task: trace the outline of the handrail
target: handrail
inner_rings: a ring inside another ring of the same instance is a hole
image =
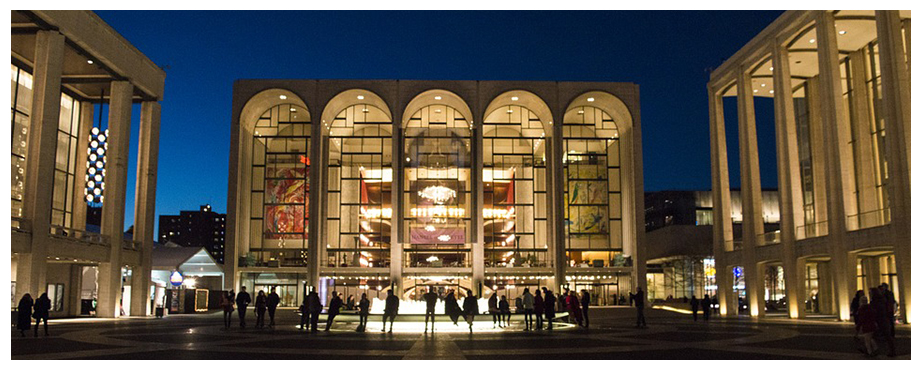
[[[743,241],[741,240],[725,240],[724,243],[724,247],[726,252],[737,251],[739,251],[743,249]]]
[[[822,221],[813,223],[797,226],[795,235],[797,240],[799,240],[827,235],[827,221]]]
[[[109,244],[109,238],[108,236],[88,231],[64,227],[63,226],[51,225],[50,234],[55,237],[67,238],[94,244],[101,244],[105,245]]]
[[[132,239],[123,239],[122,243],[122,247],[123,249],[132,250],[140,250],[141,248],[142,243],[140,241],[136,241]]]
[[[11,227],[14,231],[25,232],[31,232],[31,224],[28,219],[23,218],[19,217],[11,217]]]
[[[768,232],[761,234],[756,235],[756,246],[763,246],[781,243],[782,239],[781,230],[777,230],[772,232]]]
[[[870,211],[863,212],[847,216],[847,230],[854,230],[879,226],[890,223],[890,208],[883,208]]]

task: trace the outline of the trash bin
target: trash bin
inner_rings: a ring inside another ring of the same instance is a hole
[[[163,318],[164,314],[164,308],[162,307],[156,307],[155,310],[155,314],[156,318]]]

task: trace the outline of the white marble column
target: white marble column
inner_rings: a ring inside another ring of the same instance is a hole
[[[826,157],[830,160],[826,168],[828,224],[828,241],[831,253],[831,264],[833,280],[835,287],[836,297],[833,301],[836,307],[848,307],[851,291],[848,275],[856,273],[847,269],[847,251],[846,247],[847,217],[856,213],[855,190],[855,180],[853,174],[853,156],[849,146],[851,135],[846,117],[846,108],[842,98],[842,83],[839,63],[840,59],[833,13],[829,11],[819,12],[816,21],[820,93],[822,112],[822,120],[825,129]],[[822,280],[821,294],[827,298],[829,292],[829,280]],[[849,309],[838,309],[839,319],[844,320],[849,319]]]
[[[471,209],[472,213],[471,217],[472,239],[472,267],[471,271],[472,275],[472,286],[477,289],[484,280],[484,224],[483,215],[484,203],[483,170],[484,166],[483,155],[483,129],[484,113],[477,116],[482,118],[478,123],[471,122],[472,131],[471,156],[472,163],[471,170],[471,182],[472,200]],[[482,294],[482,292],[477,292],[477,294]]]
[[[324,134],[322,124],[311,124],[309,155],[310,162],[309,173],[309,187],[307,254],[307,284],[314,287],[319,292],[320,268],[320,260],[323,254],[322,235],[324,234],[322,218],[322,209],[325,205],[325,195],[323,191],[325,188],[322,183],[326,179],[322,172],[326,170],[327,164],[323,160],[323,153],[328,142]]]
[[[774,41],[773,50],[773,65],[775,124],[780,204],[780,223],[783,267],[788,311],[789,318],[798,318],[800,314],[798,285],[792,283],[799,279],[795,252],[796,228],[802,225],[804,220],[800,170],[799,164],[798,147],[788,50],[781,42]]]
[[[732,222],[731,224],[729,173],[727,162],[727,156],[723,102],[723,98],[712,85],[708,85],[711,152],[712,199],[713,205],[713,250],[716,272],[716,283],[718,287],[717,297],[720,304],[719,310],[721,315],[737,314],[737,311],[729,312],[728,308],[732,307],[728,302],[732,288],[732,277],[727,264],[725,255],[727,251],[726,246],[733,240]]]
[[[550,285],[554,293],[559,293],[562,285],[566,283],[565,277],[568,260],[566,256],[565,211],[564,191],[565,187],[565,176],[563,159],[564,155],[563,112],[555,112],[554,117],[555,123],[552,128],[553,133],[549,143],[551,153],[550,157],[552,162],[551,170],[552,186],[551,190],[552,198],[551,228],[553,229],[553,242],[549,245],[553,253],[553,281]]]
[[[132,277],[132,307],[130,311],[133,316],[144,316],[148,314],[150,300],[149,291],[151,275],[152,252],[154,240],[156,189],[158,162],[160,118],[160,104],[154,100],[141,103],[140,129],[139,129],[135,202],[135,216],[134,241],[139,243],[140,263],[134,270]]]
[[[128,81],[115,81],[111,82],[108,125],[109,134],[107,140],[109,145],[106,155],[106,186],[103,194],[102,221],[102,234],[109,238],[109,252],[108,261],[99,264],[97,317],[118,317],[122,283],[121,270],[122,266],[121,255],[123,241],[126,188],[131,121],[133,86]]]
[[[399,112],[395,112],[392,125],[392,171],[391,204],[392,214],[391,218],[390,267],[389,276],[391,285],[396,287],[395,294],[399,295],[401,291],[403,267],[405,263],[403,249],[404,234],[403,210],[404,186],[406,180],[405,165],[404,143],[402,139],[404,135],[402,116]]]
[[[887,146],[886,150],[889,170],[888,192],[891,211],[891,226],[894,232],[894,244],[898,277],[900,302],[905,322],[911,322],[910,312],[911,284],[911,255],[910,232],[911,222],[910,201],[911,197],[910,178],[910,131],[911,125],[910,74],[905,58],[899,11],[876,11],[880,57],[880,69],[882,81],[884,110],[886,124]],[[907,27],[909,39],[909,21]]]
[[[812,158],[811,165],[814,205],[814,215],[815,225],[809,226],[815,233],[805,236],[810,237],[827,235],[827,206],[826,169],[827,163],[826,158],[824,129],[821,107],[820,76],[816,76],[807,80],[805,90],[808,113],[807,115],[811,154]]]
[[[18,295],[29,293],[35,298],[46,290],[47,248],[50,241],[50,226],[53,184],[61,93],[61,79],[65,37],[56,31],[39,31],[36,36],[33,76],[33,92],[30,122],[29,142],[22,211],[22,216],[29,224],[32,235],[30,253],[20,253],[18,259],[16,289]]]
[[[759,247],[758,236],[763,234],[763,212],[758,149],[752,86],[750,74],[744,66],[738,72],[737,82],[739,131],[739,145],[741,153],[742,212],[743,244],[742,256],[748,305],[752,316],[760,316],[762,312],[762,305],[764,286],[764,280],[759,278],[755,248]]]

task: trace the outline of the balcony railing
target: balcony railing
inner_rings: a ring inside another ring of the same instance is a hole
[[[109,244],[109,237],[104,235],[83,230],[69,228],[53,225],[51,227],[51,235],[55,237],[73,239],[79,241],[95,244],[101,244],[105,245]]]
[[[22,232],[31,232],[31,226],[28,220],[23,218],[17,217],[11,217],[11,227],[13,231]]]
[[[724,242],[724,247],[726,252],[735,251],[739,251],[743,249],[743,241],[741,240],[727,240],[725,241]]]
[[[138,241],[136,241],[132,239],[123,239],[122,244],[122,248],[128,250],[140,250],[142,245],[142,243]]]
[[[800,240],[810,238],[824,236],[828,234],[827,225],[827,221],[823,221],[815,223],[807,224],[796,227],[796,239]]]
[[[883,209],[869,211],[847,216],[847,230],[854,230],[881,226],[890,223],[890,209],[885,208]]]
[[[781,235],[781,230],[775,230],[777,231],[769,232],[765,233],[756,235],[756,242],[755,240],[757,246],[763,246],[775,244],[779,244],[782,240]]]

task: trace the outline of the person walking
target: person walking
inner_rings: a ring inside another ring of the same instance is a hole
[[[308,326],[310,316],[309,309],[309,296],[305,297],[303,302],[298,309],[301,317],[300,320],[300,330],[305,330]]]
[[[524,315],[525,327],[524,331],[528,331],[533,330],[534,297],[529,291],[529,288],[525,288],[521,299],[523,310]]]
[[[17,328],[20,332],[22,337],[26,337],[25,332],[30,331],[34,302],[30,294],[26,292],[18,303],[17,314],[18,314],[17,321]]]
[[[438,299],[438,295],[435,291],[435,287],[431,286],[428,292],[423,295],[423,299],[426,303],[425,320],[425,334],[428,330],[428,322],[430,317],[432,329],[432,333],[434,332],[435,322],[435,310]]]
[[[277,307],[280,303],[280,296],[276,292],[276,288],[271,286],[270,292],[267,297],[266,301],[269,318],[269,326],[273,328],[275,324],[275,315]]]
[[[535,295],[533,301],[534,302],[533,307],[534,307],[533,311],[536,321],[536,330],[543,330],[543,318],[545,306],[543,296],[540,289],[535,289]]]
[[[502,295],[499,303],[499,327],[504,321],[505,327],[510,327],[510,323],[511,311],[509,302],[504,294]]]
[[[693,318],[693,321],[697,322],[698,318],[698,312],[700,303],[696,296],[694,295],[693,294],[690,300],[690,304]]]
[[[870,289],[870,304],[878,327],[876,337],[881,339],[887,342],[888,352],[887,357],[896,357],[895,348],[893,318],[893,296],[890,301],[883,290],[888,285],[884,284],[878,288],[874,288]]]
[[[229,329],[231,325],[232,317],[232,313],[234,310],[234,305],[232,295],[232,291],[224,292],[221,298],[220,306],[222,307],[224,314],[224,326]]]
[[[237,294],[236,301],[239,319],[240,319],[240,327],[245,329],[246,325],[245,319],[246,311],[248,306],[252,301],[251,297],[246,291],[246,287],[242,285],[241,290],[242,291]]]
[[[343,301],[337,292],[333,291],[331,294],[331,298],[327,312],[327,323],[324,331],[329,331],[333,324],[335,317],[339,314],[341,309],[343,305]]]
[[[574,316],[575,322],[579,327],[583,326],[583,318],[579,300],[575,290],[571,290],[569,294],[570,294],[569,299],[570,304],[569,307],[571,313],[570,314]]]
[[[855,324],[859,318],[857,316],[860,305],[860,298],[866,295],[863,290],[857,290],[850,304],[850,315],[851,319]]]
[[[890,323],[889,327],[890,327],[889,337],[890,349],[889,357],[894,357],[895,347],[895,327],[897,319],[896,313],[898,310],[898,304],[895,299],[893,293],[889,288],[888,283],[882,283],[880,286],[881,293],[886,303],[886,311],[885,313]]]
[[[710,315],[712,310],[711,309],[712,304],[713,306],[713,302],[708,294],[705,294],[703,300],[701,301],[701,305],[703,313],[703,317],[704,321],[709,321]]]
[[[589,315],[588,317],[589,306],[591,302],[591,295],[587,290],[583,289],[581,299],[581,306],[582,314],[584,322],[584,327],[587,328],[589,327]]]
[[[33,316],[36,320],[34,331],[34,336],[37,338],[40,324],[44,321],[44,332],[46,337],[49,335],[48,330],[48,320],[50,315],[51,303],[47,293],[42,293],[39,298],[35,302],[33,308]]]
[[[489,312],[492,316],[493,324],[493,328],[502,326],[500,320],[500,312],[498,306],[498,301],[497,294],[494,290],[488,301],[488,308]]]
[[[865,295],[859,295],[858,307],[854,318],[858,338],[862,339],[865,352],[867,356],[873,357],[877,355],[878,347],[875,341],[874,337],[878,329],[878,325],[875,319],[875,313],[869,304],[868,299]]]
[[[552,331],[553,327],[552,323],[555,316],[556,298],[552,291],[547,289],[544,293],[546,293],[545,295],[544,304],[545,316],[547,324],[547,330]]]
[[[455,296],[455,292],[451,289],[447,294],[444,299],[445,305],[445,312],[450,318],[455,326],[458,326],[458,319],[462,314],[462,310],[459,305]]]
[[[386,332],[386,322],[388,318],[390,322],[390,333],[392,333],[393,328],[393,324],[398,313],[399,304],[399,300],[395,294],[394,296],[393,289],[388,289],[388,295],[385,302],[385,308],[383,318],[383,327],[382,332]]]
[[[318,294],[314,289],[309,295],[308,304],[308,308],[310,315],[310,332],[318,332],[318,320],[323,308],[323,304],[320,299]]]
[[[473,325],[475,317],[478,313],[478,306],[477,297],[473,295],[472,290],[467,290],[467,295],[463,302],[463,313],[469,326],[469,330],[472,335],[473,329]]]
[[[267,297],[262,289],[257,294],[255,305],[256,310],[257,320],[255,326],[257,328],[263,328],[265,323],[265,315],[267,308]]]
[[[644,312],[646,297],[645,292],[640,288],[638,288],[635,295],[634,301],[637,313],[637,320],[636,327],[646,328],[647,326],[645,317]]]
[[[367,322],[369,314],[369,308],[370,302],[368,298],[366,293],[362,293],[362,295],[357,307],[359,311],[359,325],[357,331],[362,332],[366,331]]]

